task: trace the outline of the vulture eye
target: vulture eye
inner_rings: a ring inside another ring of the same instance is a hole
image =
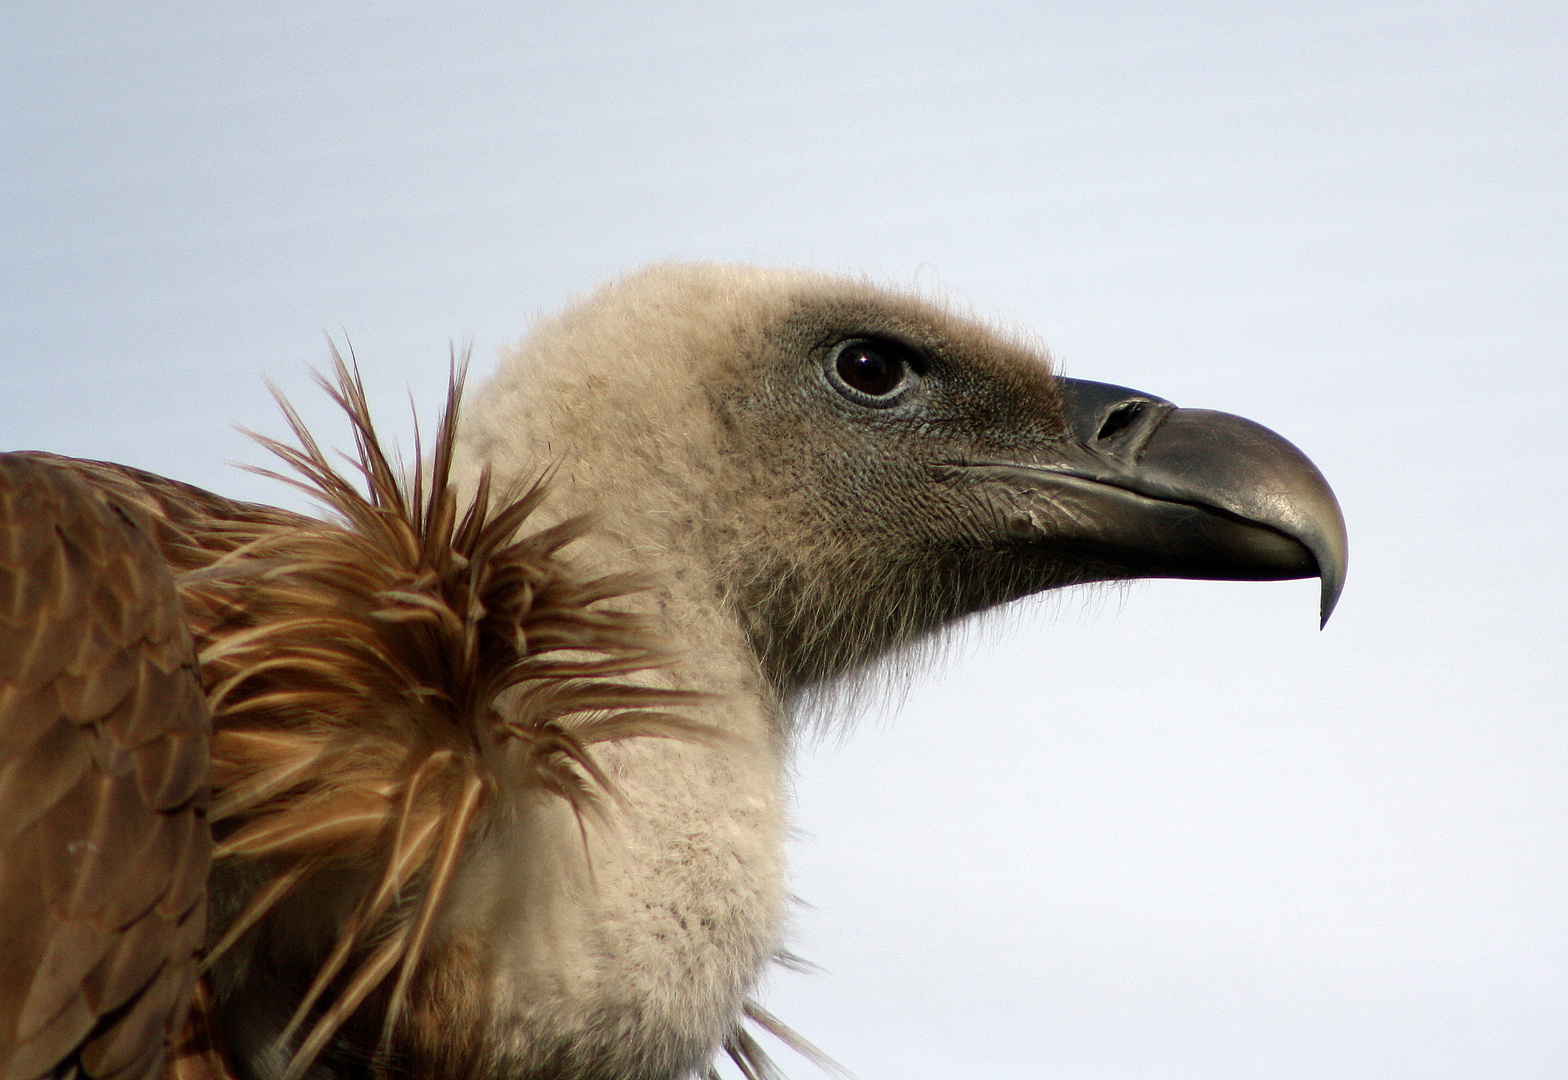
[[[858,403],[880,406],[893,404],[917,372],[917,366],[908,349],[890,342],[862,339],[854,339],[841,343],[833,353],[830,367],[836,384]]]

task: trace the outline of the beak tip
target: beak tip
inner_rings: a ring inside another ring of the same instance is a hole
[[[1325,627],[1336,606],[1344,587],[1345,577],[1345,567],[1343,533],[1341,532],[1338,557],[1325,567],[1320,555],[1321,578],[1320,609],[1320,631]]]

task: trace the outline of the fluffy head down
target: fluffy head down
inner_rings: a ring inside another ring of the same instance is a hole
[[[1050,444],[1067,436],[1050,358],[938,305],[849,280],[799,272],[704,264],[656,266],[611,285],[541,327],[504,360],[471,411],[460,441],[460,460],[471,470],[486,462],[502,476],[531,476],[546,462],[555,470],[553,501],[564,512],[592,507],[607,523],[596,543],[610,565],[662,565],[672,601],[700,622],[715,608],[742,624],[766,689],[787,699],[809,684],[835,678],[956,617],[1055,583],[1054,568],[998,555],[1008,542],[981,502],[955,496],[936,474],[945,463]],[[910,347],[921,368],[894,402],[857,399],[834,375],[834,349],[850,339]]]

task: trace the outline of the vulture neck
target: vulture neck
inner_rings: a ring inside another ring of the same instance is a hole
[[[784,728],[781,704],[714,576],[702,521],[720,493],[700,402],[667,398],[647,413],[636,402],[596,403],[593,388],[565,387],[534,375],[519,379],[515,363],[504,365],[465,415],[454,469],[459,483],[472,487],[489,467],[494,490],[521,489],[543,474],[549,492],[527,529],[588,514],[595,527],[562,551],[584,573],[636,575],[643,587],[605,605],[645,615],[672,649],[670,663],[626,678],[705,694],[693,718],[719,733],[714,739],[636,738],[597,747],[594,753],[618,791],[606,825],[589,822],[586,855],[578,823],[557,800],[504,814],[455,884],[447,929],[454,939],[482,942],[494,980],[490,997],[491,1039],[517,1061],[533,1061],[552,1040],[575,1044],[605,1040],[599,1054],[606,1064],[636,1052],[616,1075],[684,1075],[729,1035],[741,1004],[777,949],[784,919]],[[605,1016],[623,1016],[635,1029],[604,1035]]]

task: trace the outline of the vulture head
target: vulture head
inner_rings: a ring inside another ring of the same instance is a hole
[[[778,940],[783,909],[781,773],[792,729],[789,706],[803,690],[844,676],[966,615],[1051,587],[1138,577],[1270,579],[1321,576],[1323,619],[1339,594],[1346,564],[1345,531],[1333,493],[1308,459],[1282,438],[1238,416],[1180,409],[1152,394],[1059,377],[1043,353],[946,308],[853,280],[712,264],[657,266],[609,286],[536,329],[471,400],[458,436],[459,471],[517,484],[548,470],[549,513],[595,519],[576,555],[601,571],[647,574],[642,603],[676,653],[660,680],[715,695],[702,712],[725,736],[715,744],[644,740],[607,750],[632,811],[593,859],[597,884],[552,907],[544,898],[516,910],[518,940],[550,909],[575,929],[521,965],[499,964],[528,1016],[553,994],[583,1033],[618,1013],[648,1024],[651,1040],[681,1030],[686,1062],[707,1053]],[[538,1020],[520,1018],[512,1030],[520,1048],[536,1041]],[[570,849],[577,834],[562,814],[557,839]],[[626,1066],[593,1075],[643,1075]],[[507,874],[502,856],[487,873]]]
[[[1333,494],[1313,465],[1289,443],[1258,425],[1223,413],[1178,409],[1162,398],[1121,387],[1060,378],[1043,353],[943,307],[846,279],[722,265],[657,266],[610,286],[542,327],[510,356],[469,408],[459,443],[462,461],[518,478],[552,466],[552,496],[559,505],[599,515],[602,540],[626,566],[661,566],[660,586],[685,618],[732,623],[743,632],[762,687],[787,699],[804,687],[840,676],[965,615],[1051,587],[1141,577],[1244,579],[1321,578],[1324,621],[1343,585],[1345,534]]]
[[[664,265],[629,276],[540,325],[444,425],[433,453],[411,480],[393,475],[368,423],[356,381],[343,372],[337,393],[355,420],[370,497],[357,496],[296,422],[304,449],[281,451],[347,520],[331,526],[222,500],[121,468],[72,466],[148,531],[177,575],[215,728],[210,953],[194,1007],[201,1036],[172,1059],[192,1077],[231,1074],[247,1080],[405,1075],[523,1080],[673,1080],[698,1074],[722,1046],[752,1075],[762,1068],[741,1018],[783,1031],[746,998],[780,947],[786,906],[784,777],[801,693],[846,677],[968,615],[1048,588],[1138,577],[1322,580],[1322,619],[1339,596],[1347,560],[1343,522],[1328,484],[1298,449],[1255,423],[1120,387],[1061,378],[1041,351],[944,307],[848,279],[716,265]],[[102,1042],[116,997],[82,1031]],[[377,560],[408,566],[378,578]]]

